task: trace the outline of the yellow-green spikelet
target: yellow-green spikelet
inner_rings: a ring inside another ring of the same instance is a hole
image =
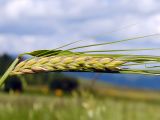
[[[58,71],[96,71],[109,72],[107,71],[113,72],[117,71],[121,68],[118,67],[125,63],[124,61],[110,58],[101,57],[85,56],[52,56],[50,57],[45,57],[35,58],[23,61],[18,64],[14,69],[11,74],[13,75],[15,74],[19,74],[34,73],[41,72]]]

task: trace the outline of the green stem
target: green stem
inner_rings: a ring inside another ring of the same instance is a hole
[[[8,69],[1,78],[0,81],[0,88],[2,86],[4,82],[7,78],[12,70],[14,69],[15,65],[19,62],[20,58],[21,57],[19,57],[15,59],[13,63],[12,63]]]

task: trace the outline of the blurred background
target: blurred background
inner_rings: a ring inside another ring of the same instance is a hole
[[[85,0],[78,1],[74,0],[0,0],[0,76],[2,76],[5,71],[18,54],[39,49],[52,49],[77,40],[84,40],[82,41],[68,47],[68,48],[85,45],[106,42],[147,35],[160,33],[160,0]],[[0,119],[3,120],[15,119],[16,120],[42,120],[46,119],[51,120],[71,120],[69,119],[78,120],[143,120],[160,120],[160,76],[151,76],[131,74],[127,75],[121,74],[93,73],[60,73],[54,72],[52,73],[44,73],[33,75],[25,75],[10,77],[1,89],[0,98]],[[78,50],[95,50],[118,49],[147,48],[158,48],[160,45],[160,36],[153,36],[126,42],[110,45],[86,48]],[[153,51],[128,52],[127,54],[136,54],[159,55],[159,50]]]

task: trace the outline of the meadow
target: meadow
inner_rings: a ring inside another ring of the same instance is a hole
[[[0,120],[160,120],[160,104],[159,100],[149,100],[151,101],[135,99],[137,100],[131,99],[127,99],[123,97],[103,96],[96,96],[90,93],[86,92],[84,92],[81,96],[74,94],[71,96],[56,97],[52,95],[43,95],[19,94],[15,95],[11,94],[0,94]]]

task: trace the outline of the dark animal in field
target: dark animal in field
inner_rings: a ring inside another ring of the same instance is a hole
[[[11,91],[16,93],[17,91],[19,93],[23,91],[23,88],[22,83],[18,77],[14,76],[10,77],[6,80],[6,81],[4,85],[4,91],[10,93],[8,92],[12,92]]]
[[[58,78],[52,81],[49,86],[50,86],[50,90],[56,92],[58,92],[58,94],[61,94],[61,92],[66,93],[71,93],[73,91],[78,89],[79,85],[78,80],[74,78],[70,78],[66,77],[67,78]]]

